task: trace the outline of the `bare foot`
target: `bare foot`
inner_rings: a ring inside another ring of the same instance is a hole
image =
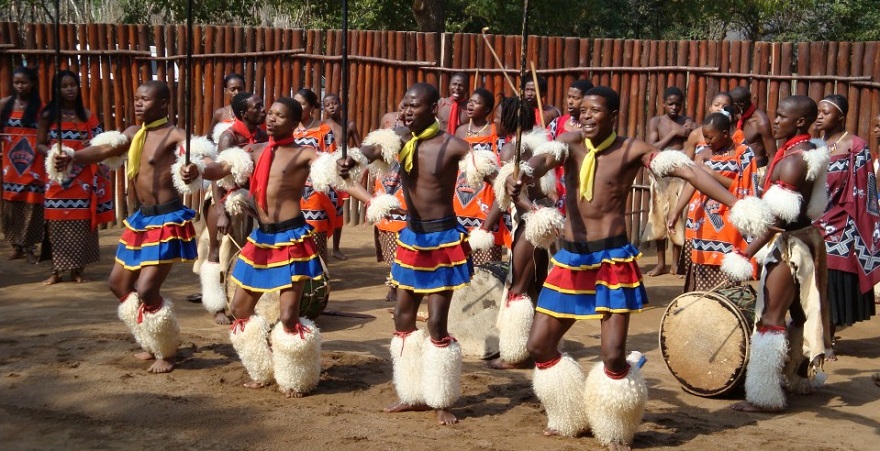
[[[426,405],[414,405],[403,403],[399,403],[393,404],[383,409],[384,412],[389,413],[394,413],[416,411],[426,411],[432,409]]]
[[[45,285],[53,285],[62,281],[62,277],[60,274],[56,273],[53,272],[51,276],[42,282]]]
[[[231,324],[231,323],[228,317],[225,313],[226,312],[220,311],[222,312],[217,312],[214,316],[214,320],[216,324],[221,325],[227,325]]]
[[[543,435],[547,437],[557,436],[560,434],[554,429],[552,429],[548,427],[543,430]]]
[[[25,258],[28,263],[35,264],[39,263],[39,259],[38,258],[33,252],[29,251],[25,252]]]
[[[289,398],[300,398],[304,397],[304,394],[300,392],[297,392],[291,389],[292,390],[283,391],[286,397]]]
[[[668,273],[668,269],[666,265],[657,265],[650,271],[646,273],[647,276],[652,277],[658,276],[664,274]]]
[[[743,402],[737,403],[731,406],[731,410],[732,409],[736,411],[746,412],[769,413],[777,413],[782,411],[782,409],[774,408],[766,408],[754,405],[748,402],[744,401]]]
[[[140,360],[154,360],[155,356],[151,353],[146,351],[142,351],[134,354],[134,357]]]
[[[674,275],[677,275],[678,273],[678,269],[677,265],[672,265],[669,271],[669,272]]]
[[[259,389],[267,386],[269,384],[265,384],[254,381],[250,381],[250,382],[245,383],[244,382],[243,387],[251,389]]]
[[[833,350],[826,353],[824,360],[827,361],[837,361],[838,359],[835,352]]]
[[[531,366],[531,362],[529,360],[517,363],[506,362],[499,357],[486,362],[486,367],[492,369],[504,370],[511,369],[519,369],[528,368]]]
[[[396,293],[396,289],[392,287],[391,287],[385,298],[386,301],[396,302],[397,298]]]
[[[148,372],[153,373],[167,373],[173,370],[175,365],[174,358],[166,358],[162,359],[158,359],[152,364],[148,370]]]
[[[449,425],[458,423],[458,419],[449,411],[444,409],[435,409],[438,424],[443,425]]]
[[[333,253],[334,258],[338,259],[339,260],[347,260],[348,258],[349,257],[340,251],[341,250],[336,249],[338,250],[334,250]]]
[[[79,270],[72,270],[70,274],[71,276],[72,281],[76,283],[85,283],[90,281],[84,277],[83,272],[81,269]]]
[[[629,444],[617,442],[613,442],[609,444],[608,444],[607,448],[611,451],[629,451],[631,450],[631,446]]]

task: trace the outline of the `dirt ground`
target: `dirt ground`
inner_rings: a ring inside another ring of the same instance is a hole
[[[116,301],[105,286],[119,232],[110,230],[101,233],[102,262],[86,271],[93,283],[44,286],[41,282],[51,271],[48,261],[36,266],[6,261],[6,245],[0,263],[0,448],[9,450],[62,449],[382,450],[444,448],[469,450],[554,449],[599,449],[594,438],[545,438],[540,434],[547,420],[530,386],[531,370],[495,371],[486,369],[480,360],[466,359],[463,366],[463,395],[453,410],[462,422],[453,426],[437,426],[431,413],[384,414],[380,408],[395,401],[388,350],[393,325],[382,284],[387,268],[375,262],[371,229],[364,227],[346,227],[342,246],[352,259],[330,262],[333,292],[329,309],[374,315],[375,320],[323,315],[316,320],[324,335],[322,380],[314,393],[302,399],[285,399],[274,386],[259,390],[242,388],[247,376],[228,340],[228,328],[215,325],[201,305],[185,302],[184,297],[198,291],[198,279],[189,265],[177,265],[163,291],[175,301],[182,332],[179,367],[170,374],[154,375],[144,372],[148,365],[131,357],[137,346],[116,314]],[[739,413],[728,408],[737,399],[705,399],[685,393],[665,366],[658,344],[658,330],[665,307],[680,291],[680,281],[668,275],[646,280],[652,308],[632,317],[628,347],[647,354],[646,375],[650,398],[644,420],[635,438],[634,448],[705,450],[783,449],[812,450],[876,449],[880,433],[880,389],[870,378],[880,367],[880,323],[877,319],[840,331],[837,346],[839,361],[827,363],[828,385],[814,395],[791,397],[789,411],[776,416]],[[573,327],[567,349],[585,368],[598,359],[598,322],[582,322]],[[641,262],[649,268],[655,259],[647,254]]]

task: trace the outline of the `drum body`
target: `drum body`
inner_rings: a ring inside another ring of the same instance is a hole
[[[318,281],[311,279],[305,281],[302,295],[300,299],[299,313],[301,317],[306,317],[313,320],[324,311],[329,301],[330,286],[328,273],[322,260],[324,271],[324,277]],[[270,324],[277,322],[280,316],[279,298],[280,291],[265,292],[259,300],[255,308],[255,313],[261,316]],[[227,303],[230,308],[237,286],[228,275],[232,273],[234,266],[238,262],[239,251],[234,254],[230,260],[225,275],[225,288],[227,295]]]
[[[754,325],[754,309],[756,294],[749,285],[708,292],[691,292],[680,295],[669,304],[662,318],[659,335],[660,348],[666,365],[685,391],[700,396],[721,396],[739,387],[743,382],[749,355],[750,339]]]

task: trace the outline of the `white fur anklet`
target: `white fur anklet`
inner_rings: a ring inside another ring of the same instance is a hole
[[[548,418],[547,429],[564,436],[576,436],[590,428],[589,420],[583,392],[585,384],[585,378],[578,363],[567,354],[560,356],[560,361],[547,368],[541,370],[537,365],[533,374],[533,389],[547,412]]]
[[[407,334],[399,332],[394,335],[391,341],[390,351],[393,369],[393,383],[400,402],[411,405],[425,405],[425,398],[422,386],[422,376],[423,370],[422,355],[427,339],[425,332],[419,328]]]
[[[594,366],[587,377],[585,395],[590,424],[594,435],[604,446],[614,442],[631,444],[634,436],[642,420],[648,397],[647,388],[639,368],[630,364],[627,375],[620,379],[613,379],[606,374],[604,364],[600,362]]]
[[[530,297],[524,293],[512,299],[503,300],[503,318],[499,325],[499,350],[502,361],[514,364],[524,362],[529,356],[527,345],[529,335],[534,315],[534,307]]]
[[[782,386],[783,382],[782,374],[788,350],[788,344],[784,332],[756,332],[752,335],[749,361],[747,367],[745,383],[745,398],[747,402],[755,406],[768,409],[784,409],[786,405],[786,398]]]
[[[230,340],[249,376],[253,381],[263,385],[269,384],[273,379],[273,355],[268,343],[268,338],[271,327],[261,316],[255,314],[244,320],[236,320],[233,324],[230,331]]]
[[[180,342],[179,331],[179,326],[173,310],[173,304],[171,300],[163,297],[163,305],[156,311],[151,313],[145,310],[145,305],[140,306],[139,317],[139,328],[145,350],[153,354],[158,359],[163,359],[175,356]]]
[[[227,306],[227,301],[225,288],[221,284],[221,264],[217,262],[204,261],[200,268],[200,275],[202,298],[202,304],[208,312],[214,314],[224,312]]]
[[[298,330],[288,332],[280,322],[274,327],[271,337],[273,349],[273,360],[275,372],[275,379],[281,391],[299,394],[305,394],[313,390],[319,384],[321,368],[321,350],[322,338],[319,330],[313,322],[305,317],[300,317]]]
[[[119,319],[123,321],[129,329],[138,345],[144,348],[144,344],[140,334],[140,330],[138,326],[138,310],[140,305],[140,301],[137,292],[131,292],[118,306],[117,311]]]
[[[425,341],[422,357],[423,370],[422,377],[422,388],[425,399],[425,404],[435,409],[446,409],[452,406],[461,394],[461,371],[462,357],[460,345],[450,335],[439,343],[435,343],[429,336]]]

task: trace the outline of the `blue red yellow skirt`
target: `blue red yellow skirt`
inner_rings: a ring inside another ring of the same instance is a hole
[[[428,222],[410,221],[407,226],[398,233],[397,248],[391,270],[392,283],[400,288],[418,293],[425,294],[452,290],[468,285],[474,270],[470,256],[471,250],[467,240],[467,230],[458,224],[457,218],[453,217],[444,220]]]
[[[615,237],[599,241],[574,243],[566,242],[561,250],[555,254],[551,260],[553,267],[549,273],[539,296],[536,311],[558,318],[586,319],[601,318],[608,313],[629,313],[641,311],[647,302],[647,297],[637,260],[641,255],[638,249],[627,241],[625,237]]]
[[[314,230],[301,216],[281,224],[290,223],[294,226],[275,228],[268,226],[262,226],[254,230],[249,237],[238,258],[230,276],[235,283],[246,290],[261,292],[275,291],[291,287],[294,282],[310,279],[318,280],[324,277],[324,272],[320,261],[318,249],[313,237]]]
[[[176,201],[154,207],[143,207],[123,221],[125,228],[121,235],[117,249],[115,260],[128,270],[138,270],[145,266],[153,266],[170,263],[194,261],[197,256],[197,247],[196,234],[192,222],[196,212]]]

